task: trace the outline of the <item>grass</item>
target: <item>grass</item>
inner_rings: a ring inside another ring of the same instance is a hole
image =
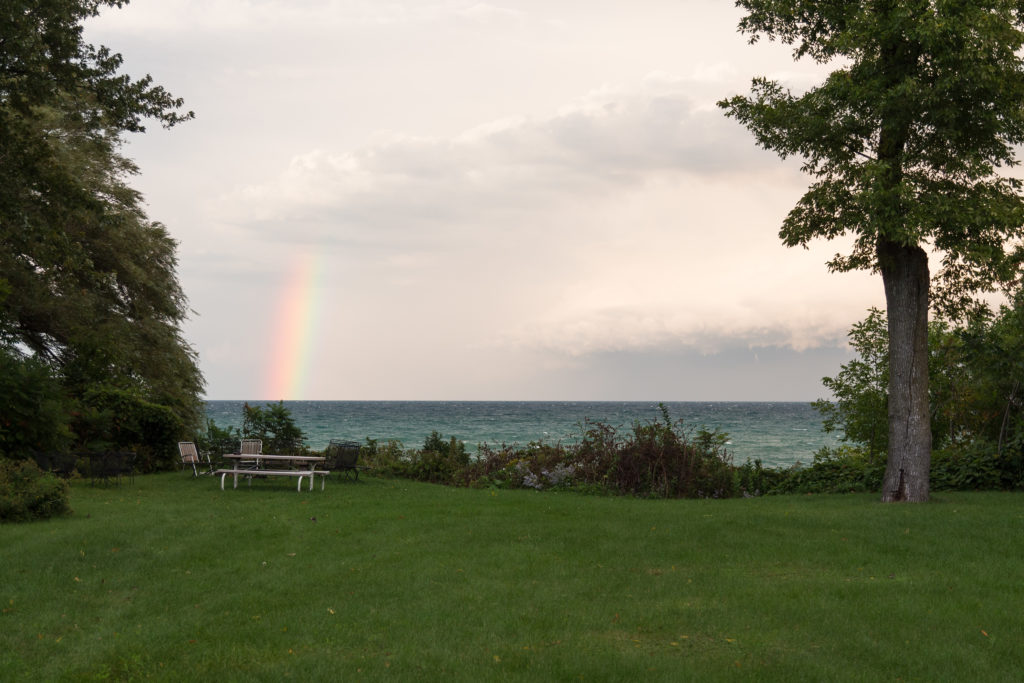
[[[379,680],[864,680],[1017,680],[1024,669],[1024,499],[1013,493],[943,493],[932,504],[883,506],[866,495],[781,497],[708,501],[650,501],[525,491],[471,490],[372,478],[300,493],[276,479],[224,492],[210,477],[197,481],[177,473],[139,477],[120,487],[72,486],[72,517],[1,527],[0,680]]]

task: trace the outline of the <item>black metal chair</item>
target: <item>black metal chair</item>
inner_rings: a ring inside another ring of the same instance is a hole
[[[324,452],[327,469],[332,472],[337,471],[340,477],[349,478],[351,474],[358,481],[360,470],[365,470],[371,468],[357,464],[360,450],[360,443],[352,441],[331,440]]]
[[[65,479],[69,478],[75,473],[78,462],[78,457],[76,453],[70,452],[52,452],[48,454],[48,465],[45,469]]]
[[[73,453],[60,453],[53,451],[47,452],[40,452],[32,454],[32,458],[42,471],[55,474],[59,477],[67,479],[75,472],[75,466],[78,462],[78,457]]]
[[[134,479],[134,469],[135,453],[122,451],[106,451],[90,453],[88,457],[90,478],[92,486],[101,480],[105,485],[112,480],[119,484],[122,476],[130,476],[132,483]]]

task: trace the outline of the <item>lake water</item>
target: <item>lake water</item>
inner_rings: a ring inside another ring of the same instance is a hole
[[[471,451],[480,443],[525,445],[533,441],[572,443],[579,440],[585,420],[600,421],[626,431],[636,422],[644,423],[660,419],[661,413],[657,402],[569,402],[402,401],[287,401],[283,402],[313,449],[322,449],[331,438],[364,442],[366,438],[401,441],[407,448],[420,447],[433,430],[438,432],[446,439],[453,436],[466,443]],[[749,459],[761,459],[766,466],[788,466],[798,461],[809,464],[818,449],[836,444],[835,436],[823,433],[819,414],[807,403],[773,402],[664,402],[673,420],[682,420],[685,428],[717,429],[730,435],[729,451],[737,465]],[[207,414],[219,427],[241,427],[244,401],[208,401]],[[260,401],[250,401],[251,405],[267,405]]]

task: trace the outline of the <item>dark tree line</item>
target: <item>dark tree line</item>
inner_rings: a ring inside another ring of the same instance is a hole
[[[177,277],[176,243],[163,225],[146,217],[140,194],[128,184],[137,167],[119,151],[126,134],[142,133],[148,120],[169,127],[193,117],[177,100],[147,76],[137,81],[121,73],[122,57],[106,48],[84,43],[81,23],[104,8],[124,5],[120,0],[6,0],[0,9],[0,364],[0,455],[22,457],[30,450],[136,445],[152,450],[155,459],[201,420],[203,381],[195,352],[182,336],[181,325],[190,310]]]

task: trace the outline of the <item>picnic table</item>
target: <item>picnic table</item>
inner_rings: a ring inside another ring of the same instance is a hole
[[[255,453],[234,453],[222,455],[225,459],[238,460],[234,467],[216,470],[215,474],[221,474],[221,487],[223,491],[226,478],[229,474],[233,476],[234,488],[237,488],[239,475],[247,477],[250,485],[253,476],[288,476],[298,478],[297,491],[301,490],[303,478],[309,477],[309,487],[312,492],[315,475],[321,476],[322,491],[326,477],[331,471],[316,469],[317,464],[324,462],[325,458],[321,456],[286,455]]]

